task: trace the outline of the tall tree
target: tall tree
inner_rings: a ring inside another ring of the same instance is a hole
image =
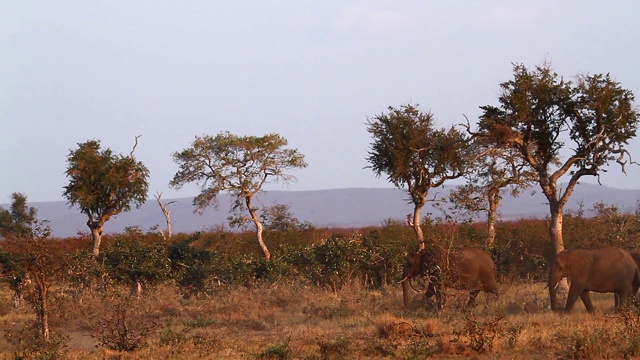
[[[193,203],[200,212],[212,205],[217,208],[219,204],[216,198],[220,192],[227,192],[236,199],[233,210],[241,211],[245,208],[251,217],[241,218],[240,222],[250,221],[254,222],[258,242],[267,261],[270,257],[270,253],[262,237],[263,226],[252,201],[255,196],[269,180],[286,182],[295,181],[295,176],[286,173],[291,169],[307,167],[303,156],[295,149],[285,149],[289,142],[277,134],[268,134],[260,137],[252,136],[239,136],[226,132],[221,132],[214,137],[209,135],[197,136],[191,146],[173,154],[174,161],[179,165],[179,170],[174,176],[169,185],[175,188],[180,188],[185,184],[194,182],[201,188],[201,192],[193,199]]]
[[[481,137],[476,137],[472,143],[477,149],[478,156],[473,163],[469,163],[469,171],[465,175],[466,183],[458,186],[449,193],[449,200],[455,208],[463,209],[473,216],[479,213],[486,213],[488,234],[485,244],[489,249],[494,246],[496,235],[496,224],[500,203],[506,191],[512,196],[518,196],[521,191],[529,187],[535,180],[534,174],[526,165],[513,149],[496,147]]]
[[[64,196],[68,201],[71,207],[78,206],[83,214],[88,216],[87,225],[90,229],[93,242],[92,253],[95,257],[99,255],[101,239],[104,226],[110,218],[124,212],[130,211],[132,203],[138,208],[146,201],[147,197],[149,172],[145,165],[134,158],[133,153],[137,144],[137,136],[136,142],[131,152],[128,156],[116,154],[109,148],[101,150],[99,141],[93,140],[78,144],[78,149],[69,151],[66,174],[70,181],[68,185],[64,187]]]
[[[426,203],[429,190],[440,186],[447,181],[461,177],[465,172],[470,155],[470,151],[465,134],[453,127],[437,129],[435,125],[434,115],[430,112],[424,112],[418,109],[418,105],[406,104],[397,108],[389,107],[387,112],[366,120],[367,130],[372,136],[373,142],[367,156],[371,168],[378,178],[386,173],[388,181],[398,188],[406,188],[414,207],[413,214],[408,216],[408,223],[413,228],[420,250],[425,248],[424,236],[421,225],[421,210]]]
[[[9,210],[0,207],[0,237],[5,238],[11,237],[28,236],[32,230],[32,226],[37,220],[36,216],[37,212],[36,208],[27,206],[26,196],[21,193],[16,192],[11,195],[12,200],[11,205]]]
[[[7,253],[2,256],[0,262],[0,267],[5,278],[9,280],[10,286],[18,295],[23,295],[36,313],[36,324],[42,341],[46,343],[49,339],[50,334],[48,318],[49,312],[49,290],[53,278],[61,273],[60,269],[61,261],[55,257],[56,252],[51,250],[49,237],[51,232],[48,221],[37,219],[37,210],[33,207],[27,207],[26,196],[20,193],[13,193],[10,212],[0,207],[0,217],[2,221],[0,228],[3,238],[7,241],[2,244]]]
[[[562,229],[564,208],[582,176],[598,176],[604,167],[616,161],[625,172],[625,164],[632,161],[625,145],[635,136],[640,117],[634,105],[634,96],[632,92],[623,88],[608,75],[577,75],[575,82],[563,80],[547,63],[532,70],[519,63],[513,66],[513,79],[500,84],[502,91],[499,97],[500,106],[483,106],[479,126],[482,133],[500,147],[514,149],[535,174],[541,189],[548,201],[550,211],[549,234],[556,252],[561,252],[564,248]],[[566,175],[567,183],[561,186],[557,183]]]

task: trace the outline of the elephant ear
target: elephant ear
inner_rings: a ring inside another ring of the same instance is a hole
[[[593,260],[593,255],[591,252],[582,250],[581,252],[577,250],[570,253],[569,261],[567,263],[567,272],[571,278],[575,278],[584,275],[588,274],[592,264]]]

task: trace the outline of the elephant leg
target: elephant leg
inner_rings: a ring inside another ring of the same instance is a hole
[[[581,298],[583,303],[584,303],[586,309],[589,313],[593,313],[594,312],[594,308],[589,295],[589,291],[584,290],[580,295],[580,299]]]
[[[434,296],[435,295],[437,295],[437,292],[433,282],[430,282],[424,295],[427,300]]]
[[[616,309],[619,309],[623,307],[626,302],[629,296],[630,291],[624,290],[622,291],[620,291],[613,293],[616,294],[616,298],[618,299],[616,306]]]
[[[581,290],[585,287],[580,284],[576,284],[574,280],[571,284],[567,298],[565,308],[565,312],[571,312],[576,301],[577,301],[578,297],[582,297],[581,293],[584,292]]]
[[[472,290],[471,292],[470,290],[470,295],[467,304],[468,307],[474,307],[476,298],[478,295],[480,291],[481,290]]]

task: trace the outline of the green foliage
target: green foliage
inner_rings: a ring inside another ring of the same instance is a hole
[[[615,162],[621,166],[622,172],[630,156],[625,147],[635,136],[640,117],[635,105],[633,92],[624,89],[608,75],[578,75],[574,84],[553,71],[548,63],[531,70],[521,64],[513,64],[513,79],[500,84],[502,91],[498,99],[500,106],[482,106],[483,112],[479,123],[480,135],[497,147],[516,151],[529,170],[534,172],[543,193],[549,202],[551,219],[551,234],[556,250],[563,248],[562,227],[563,209],[579,180],[582,176],[598,176],[604,167]],[[558,187],[558,181],[565,175],[569,175],[566,186]]]
[[[595,214],[595,220],[597,228],[606,230],[597,236],[592,236],[595,241],[602,244],[608,244],[614,246],[621,246],[630,237],[640,233],[640,220],[637,214],[621,213],[616,205],[606,204],[603,202],[598,202],[593,205],[592,209]]]
[[[170,272],[171,264],[167,255],[167,247],[163,244],[159,243],[147,244],[140,241],[134,235],[133,239],[129,239],[128,241],[120,240],[105,249],[101,257],[105,270],[111,279],[121,283],[125,283],[131,285],[140,284],[144,286],[151,284],[157,283],[169,278]]]
[[[214,274],[225,283],[230,284],[238,284],[246,286],[250,286],[260,282],[274,282],[288,275],[289,266],[279,258],[267,260],[263,257],[258,257],[246,255],[232,256],[227,254],[217,257],[214,264],[215,268]]]
[[[405,260],[407,244],[403,241],[406,237],[384,239],[382,232],[376,229],[366,233],[362,237],[362,241],[361,245],[363,249],[364,255],[360,264],[360,277],[364,276],[368,282],[364,285],[369,285],[373,287],[381,287],[393,283],[396,279],[398,275],[398,270],[402,268]]]
[[[78,144],[78,149],[70,151],[68,158],[68,167],[65,173],[70,180],[68,185],[64,187],[64,196],[69,202],[71,206],[78,206],[83,214],[87,215],[90,222],[103,220],[107,221],[110,217],[130,210],[132,202],[138,207],[146,201],[147,197],[149,172],[142,162],[136,161],[132,154],[129,156],[117,155],[110,149],[101,150],[99,140],[90,140],[86,142]]]
[[[71,286],[79,296],[87,291],[91,291],[97,289],[103,289],[111,285],[111,279],[106,275],[107,273],[102,262],[97,262],[95,257],[86,249],[82,249],[68,255],[68,280]]]
[[[258,359],[272,359],[283,360],[291,358],[291,352],[289,348],[289,339],[287,341],[273,345],[268,347],[262,352],[255,357]]]
[[[419,110],[416,105],[408,104],[398,108],[388,107],[388,114],[383,113],[367,120],[367,131],[374,137],[366,160],[370,163],[370,167],[378,177],[385,174],[390,183],[399,188],[408,187],[408,191],[414,204],[421,207],[425,202],[425,197],[430,189],[442,185],[445,181],[459,177],[465,173],[469,160],[469,149],[466,145],[465,134],[453,128],[447,129],[436,129],[434,115],[429,112],[425,113]]]
[[[22,360],[50,360],[65,359],[69,349],[68,345],[70,336],[55,332],[51,334],[48,341],[43,340],[37,324],[28,323],[23,327],[16,330],[10,329],[5,332],[5,337],[10,344],[14,347],[14,358]]]
[[[195,247],[192,243],[198,238],[188,238],[184,240],[172,242],[169,246],[167,252],[169,261],[171,262],[171,270],[172,276],[177,282],[183,295],[187,297],[204,293],[206,292],[209,281],[213,273],[213,269],[212,265],[214,257],[214,253],[208,250]]]
[[[511,222],[503,222],[498,228],[497,239],[494,248],[490,250],[494,256],[499,277],[506,279],[522,281],[540,281],[547,278],[549,261],[556,255],[553,246],[548,240],[549,236],[545,220],[524,219]]]
[[[193,202],[201,212],[212,204],[217,206],[217,194],[226,191],[238,198],[237,206],[242,206],[241,199],[254,194],[260,190],[269,177],[277,181],[289,181],[295,179],[292,175],[287,175],[286,170],[306,167],[304,156],[295,149],[282,149],[288,144],[287,140],[276,134],[269,134],[261,137],[251,136],[239,136],[226,132],[222,132],[214,137],[209,135],[197,136],[189,148],[172,154],[174,160],[179,166],[179,170],[174,176],[170,183],[172,187],[179,188],[188,183],[194,182],[201,187],[201,193],[194,198]]]
[[[309,223],[302,223],[290,213],[290,205],[282,204],[276,204],[276,205],[262,209],[261,220],[267,230],[282,232],[313,229],[313,225]]]
[[[149,171],[143,163],[135,160],[132,150],[129,156],[117,155],[110,149],[101,150],[99,141],[91,140],[84,143],[78,144],[78,149],[69,151],[68,159],[67,176],[70,180],[68,185],[64,187],[63,195],[68,201],[70,205],[79,207],[81,212],[88,217],[87,224],[91,231],[93,241],[92,252],[95,257],[99,255],[102,233],[105,224],[111,217],[130,210],[132,202],[138,208],[146,201],[147,196]]]
[[[21,238],[33,236],[32,232],[37,221],[37,211],[35,207],[27,207],[27,197],[21,193],[13,193],[11,196],[12,200],[11,205],[9,210],[0,207],[0,238]]]
[[[347,239],[341,235],[336,235],[328,239],[323,243],[317,245],[312,247],[313,256],[312,260],[315,265],[311,272],[311,280],[315,283],[321,285],[329,284],[335,290],[341,287],[357,270],[358,264],[362,263],[364,253],[360,251],[358,244],[352,239]]]

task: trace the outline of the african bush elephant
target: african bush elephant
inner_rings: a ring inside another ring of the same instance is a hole
[[[634,260],[639,270],[640,270],[640,251],[629,251],[629,252],[631,256]],[[615,305],[617,308],[619,305],[619,298],[616,293],[615,295],[614,293]],[[631,295],[636,296],[637,296],[637,293]]]
[[[560,311],[557,300],[556,286],[561,279],[567,277],[571,282],[564,311],[568,313],[571,311],[578,297],[582,299],[587,311],[592,314],[594,310],[589,294],[590,291],[603,292],[613,292],[616,296],[616,307],[620,307],[627,299],[629,295],[635,295],[640,287],[640,274],[634,260],[626,250],[611,246],[593,250],[565,250],[557,254],[550,268],[548,285],[552,311]]]
[[[425,295],[428,298],[435,295],[439,309],[444,303],[444,288],[451,287],[463,290],[469,290],[470,296],[467,305],[473,307],[476,298],[480,291],[498,295],[497,283],[495,277],[495,265],[491,255],[482,250],[473,248],[465,248],[446,254],[439,254],[433,249],[426,249],[408,254],[404,266],[402,283],[404,306],[408,306],[410,302],[410,288],[415,289],[411,283],[411,278],[420,275],[427,276],[428,286]]]

